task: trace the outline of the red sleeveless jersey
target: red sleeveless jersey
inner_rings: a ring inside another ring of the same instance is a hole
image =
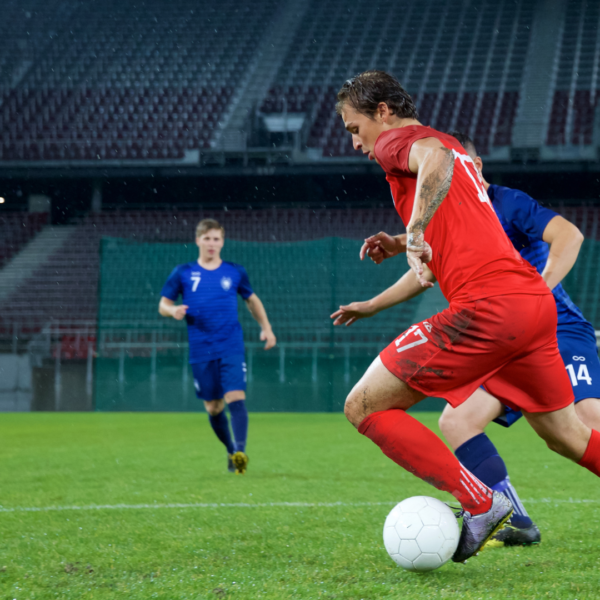
[[[428,127],[418,125],[393,129],[381,133],[375,144],[374,155],[386,173],[386,178],[390,185],[396,209],[406,226],[411,220],[418,176],[409,170],[409,155],[413,142],[425,138],[436,138],[447,148],[452,150],[455,158],[453,175],[449,191],[428,225],[424,237],[433,250],[433,259],[428,265],[434,274],[447,300],[461,302],[514,293],[537,295],[551,294],[550,290],[535,269],[520,256],[505,233],[495,213],[477,169],[465,150],[455,138]]]

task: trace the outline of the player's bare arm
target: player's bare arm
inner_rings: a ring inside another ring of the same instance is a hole
[[[454,157],[452,150],[445,148],[436,138],[426,138],[417,141],[413,144],[409,157],[409,169],[418,175],[415,197],[411,219],[407,227],[408,240],[407,245],[407,256],[409,264],[414,271],[424,287],[430,287],[430,283],[423,276],[423,264],[431,261],[431,251],[426,249],[424,235],[426,228],[449,191],[454,170]]]
[[[407,242],[407,234],[401,234],[393,236],[384,232],[380,232],[377,234],[365,239],[360,251],[360,259],[363,260],[367,256],[376,264],[381,264],[384,260],[392,257],[398,254],[406,252]]]
[[[578,256],[584,237],[580,230],[572,223],[560,216],[555,216],[548,224],[544,230],[542,239],[550,245],[548,259],[545,267],[542,273],[542,277],[546,282],[551,290],[557,286],[569,272],[573,266]]]
[[[171,317],[177,320],[183,320],[186,314],[189,307],[186,305],[175,305],[174,301],[170,299],[163,296],[160,301],[158,310],[160,315],[166,317]]]
[[[424,292],[427,288],[423,287],[411,269],[404,274],[398,281],[383,292],[370,300],[361,302],[354,302],[344,306],[340,306],[338,310],[330,316],[334,321],[334,325],[343,325],[350,326],[357,320],[371,317],[380,312],[401,303],[409,300]],[[435,277],[428,267],[424,266],[424,276],[432,285],[435,281]]]
[[[251,315],[257,322],[261,328],[260,340],[266,342],[264,349],[268,350],[272,348],[276,345],[276,338],[272,330],[266,311],[262,302],[256,294],[253,294],[246,300],[246,304]]]

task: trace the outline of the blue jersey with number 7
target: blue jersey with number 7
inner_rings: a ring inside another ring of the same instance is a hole
[[[237,294],[241,295],[244,300],[248,299],[253,293],[246,270],[240,265],[225,261],[215,270],[206,270],[195,261],[175,267],[162,289],[161,295],[175,302],[181,295],[183,304],[189,307],[186,315],[190,352],[190,364],[199,363],[236,355],[244,354],[243,332],[238,317]]]

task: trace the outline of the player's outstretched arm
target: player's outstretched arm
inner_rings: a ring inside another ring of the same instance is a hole
[[[183,320],[187,312],[188,306],[186,305],[182,305],[176,306],[173,300],[170,299],[163,296],[160,301],[158,311],[161,316],[174,318],[177,320]]]
[[[360,251],[360,259],[363,261],[366,255],[376,264],[381,264],[385,259],[390,258],[398,254],[406,252],[407,240],[407,234],[401,234],[392,236],[384,232],[379,233],[366,239],[363,244]]]
[[[408,239],[407,244],[407,256],[409,264],[424,287],[428,287],[429,282],[423,276],[423,265],[431,260],[431,249],[427,247],[424,237],[425,231],[434,214],[445,198],[450,188],[454,169],[454,156],[452,150],[444,147],[439,140],[432,138],[418,140],[412,145],[409,157],[409,169],[418,175],[412,215],[407,228]]]
[[[266,342],[264,349],[268,350],[272,348],[276,345],[276,338],[272,330],[266,311],[262,302],[256,294],[252,294],[249,298],[246,299],[246,304],[251,315],[257,322],[261,328],[260,340]]]
[[[545,267],[542,273],[542,277],[546,282],[549,288],[553,290],[563,279],[569,272],[575,263],[577,259],[584,237],[580,230],[574,224],[558,215],[552,218],[544,230],[543,235],[543,241],[547,242],[550,246],[548,259]]]
[[[356,321],[363,318],[368,318],[386,309],[411,299],[424,292],[427,288],[422,286],[412,270],[409,270],[393,285],[377,296],[370,300],[361,302],[354,302],[348,305],[342,306],[330,316],[334,321],[334,325],[344,325],[349,326]],[[429,268],[425,265],[424,270],[424,275],[432,286],[435,281],[435,277]]]

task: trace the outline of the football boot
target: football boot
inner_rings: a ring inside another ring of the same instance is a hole
[[[233,454],[231,458],[232,462],[235,467],[235,474],[246,474],[247,467],[249,460],[248,456],[242,451],[238,451]]]
[[[479,515],[473,515],[467,511],[462,512],[463,520],[461,533],[457,549],[451,559],[455,562],[464,562],[469,558],[476,554],[484,547],[487,542],[509,519],[513,512],[513,508],[512,504],[504,494],[494,491],[492,498],[492,506],[488,511]]]
[[[232,459],[233,455],[228,454],[227,468],[229,472],[235,472],[236,470],[236,468],[234,464]]]
[[[525,546],[536,545],[541,542],[541,535],[539,529],[535,523],[525,528],[519,528],[512,525],[510,521],[505,524],[503,528],[496,532],[486,544],[486,548],[510,546]]]

